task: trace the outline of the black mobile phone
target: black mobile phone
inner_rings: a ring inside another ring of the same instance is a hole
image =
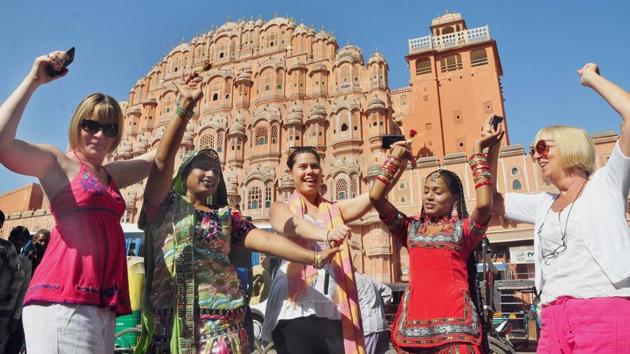
[[[497,130],[498,128],[498,127],[503,120],[504,118],[501,116],[497,115],[493,115],[491,119],[491,124],[494,130]]]
[[[66,58],[63,65],[62,70],[58,71],[54,70],[54,68],[50,65],[48,65],[46,69],[47,73],[50,77],[54,77],[58,75],[73,62],[75,53],[75,47],[70,48],[65,54]]]
[[[384,135],[382,138],[382,145],[381,145],[383,149],[389,149],[393,143],[406,140],[404,139],[406,138],[402,135]]]

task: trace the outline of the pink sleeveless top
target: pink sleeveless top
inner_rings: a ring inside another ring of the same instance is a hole
[[[127,271],[124,236],[120,223],[121,217],[125,209],[125,203],[111,176],[109,186],[103,185],[89,170],[81,161],[80,171],[70,183],[59,192],[51,202],[51,212],[55,219],[55,225],[45,254],[39,266],[34,273],[23,304],[42,303],[57,303],[89,305],[109,308],[119,315],[131,312],[128,288]]]

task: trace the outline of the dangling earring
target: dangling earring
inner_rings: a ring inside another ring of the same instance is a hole
[[[459,203],[458,201],[454,203],[453,206],[451,214],[451,218],[455,220],[459,219],[459,213],[458,211],[459,207]]]
[[[212,206],[214,203],[214,195],[211,195],[206,198],[206,202],[207,206]]]

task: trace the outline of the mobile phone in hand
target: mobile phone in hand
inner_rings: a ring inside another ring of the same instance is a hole
[[[64,63],[61,70],[57,71],[50,65],[49,64],[46,68],[47,74],[51,77],[55,77],[59,75],[66,68],[72,63],[74,59],[75,49],[73,46],[72,48],[67,51],[66,50]]]
[[[493,115],[491,119],[491,124],[494,130],[496,131],[498,128],[498,127],[503,120],[504,118],[501,116],[497,115]]]
[[[382,145],[381,145],[383,149],[389,149],[393,143],[406,140],[404,139],[406,138],[402,135],[384,135],[382,138]]]

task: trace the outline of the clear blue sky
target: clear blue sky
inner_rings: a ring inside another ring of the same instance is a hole
[[[78,102],[89,93],[99,91],[126,101],[130,87],[173,47],[230,19],[258,17],[269,19],[274,15],[289,16],[308,25],[334,32],[340,46],[348,43],[358,45],[367,59],[377,47],[386,56],[390,69],[390,88],[406,87],[409,76],[404,56],[407,52],[407,39],[429,34],[430,20],[448,10],[463,14],[469,28],[489,25],[493,38],[497,41],[502,63],[506,113],[509,123],[511,143],[528,144],[538,128],[550,124],[569,124],[581,126],[591,132],[619,128],[619,117],[593,93],[579,85],[575,70],[588,61],[599,62],[603,74],[630,90],[630,19],[630,4],[626,1],[419,1],[282,0],[222,1],[217,0],[169,1],[156,0],[150,1],[48,1],[3,0],[0,5],[0,98],[3,102],[21,81],[30,68],[35,57],[57,49],[77,48],[76,57],[67,77],[39,89],[29,103],[18,131],[18,137],[33,142],[53,144],[63,149],[66,145],[68,121]],[[0,194],[35,180],[14,174],[0,166]]]

